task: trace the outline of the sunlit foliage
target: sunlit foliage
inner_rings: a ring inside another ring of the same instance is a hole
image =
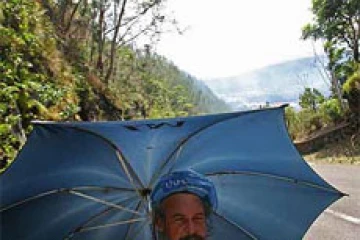
[[[9,0],[0,2],[0,170],[8,166],[24,143],[32,128],[32,120],[73,121],[121,120],[185,116],[230,110],[226,104],[218,99],[206,86],[196,79],[183,72],[167,60],[151,51],[151,39],[160,35],[161,25],[172,18],[164,13],[162,6],[166,1],[122,1],[102,1]],[[133,41],[142,35],[149,40],[145,48],[136,48]],[[119,31],[118,39],[111,37],[117,27]],[[121,17],[121,9],[128,11]],[[137,23],[141,17],[145,22]]]

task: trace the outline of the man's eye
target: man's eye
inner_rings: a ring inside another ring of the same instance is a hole
[[[201,222],[205,221],[205,218],[202,216],[198,216],[192,219],[197,222]]]
[[[173,220],[177,223],[181,223],[184,222],[184,219],[182,218],[177,218]]]

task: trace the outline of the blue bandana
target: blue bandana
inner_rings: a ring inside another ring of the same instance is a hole
[[[167,197],[175,193],[184,192],[188,192],[193,194],[197,196],[204,201],[205,201],[215,210],[217,206],[217,200],[216,191],[213,183],[202,175],[193,171],[188,170],[186,171],[178,171],[162,176],[155,186],[150,196],[151,200],[151,204],[153,208],[160,205],[161,201]]]

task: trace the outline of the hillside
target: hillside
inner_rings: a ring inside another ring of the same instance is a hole
[[[221,98],[233,107],[233,109],[251,109],[267,103],[290,103],[296,107],[299,95],[303,92],[305,87],[313,87],[319,89],[324,95],[329,95],[330,84],[327,80],[321,64],[312,57],[307,58],[302,58],[273,65],[235,76],[223,78],[211,79],[206,82],[213,91]]]
[[[99,17],[107,11],[113,11],[104,5],[90,5],[85,1],[38,1],[32,0],[24,1],[10,0],[5,2],[0,1],[0,140],[0,170],[8,166],[26,140],[27,136],[32,131],[32,121],[37,120],[62,121],[100,121],[174,117],[228,111],[229,107],[199,80],[180,70],[168,60],[151,51],[151,46],[147,45],[143,48],[135,48],[132,41],[121,43],[104,34],[102,27],[105,20]],[[154,18],[154,21],[163,21],[163,18]],[[138,5],[147,8],[153,7],[146,5]],[[112,27],[108,32],[115,31]],[[134,14],[129,9],[128,14]],[[114,15],[105,15],[109,18]]]

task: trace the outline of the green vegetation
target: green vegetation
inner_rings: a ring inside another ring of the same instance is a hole
[[[297,111],[292,107],[286,107],[285,112],[289,132],[296,145],[306,146],[311,147],[312,151],[306,150],[301,146],[299,150],[304,153],[304,158],[309,161],[313,162],[336,163],[360,164],[360,135],[359,120],[354,119],[349,114],[349,110],[345,112],[341,110],[340,104],[337,98],[331,97],[320,102],[314,110],[312,100],[307,104],[302,103],[302,109]],[[310,94],[309,98],[314,99],[320,96],[317,94]],[[309,92],[305,90],[304,94],[300,96],[300,99],[309,94]],[[347,126],[343,131],[341,126]]]
[[[24,142],[27,134],[31,129],[31,120],[36,119],[67,120],[74,116],[77,110],[77,98],[74,93],[74,80],[68,65],[64,62],[56,62],[61,54],[57,49],[53,27],[42,14],[40,7],[32,1],[9,1],[0,3],[0,92],[0,136],[1,142],[0,155],[4,160],[0,163],[3,167],[13,158],[19,148]]]
[[[339,1],[325,0],[313,0],[312,3],[313,22],[304,26],[303,31],[303,38],[305,39],[324,40],[324,50],[328,58],[327,70],[330,72],[332,88],[334,94],[340,102],[342,110],[345,110],[344,102],[342,98],[344,97],[348,100],[349,107],[353,115],[359,118],[360,112],[360,95],[359,72],[360,57],[359,53],[360,49],[360,0]],[[344,89],[345,95],[342,94]]]
[[[165,1],[159,0],[120,1],[108,0],[80,0],[76,1],[62,0],[7,0],[0,3],[0,171],[8,166],[24,143],[27,135],[32,129],[31,121],[36,120],[71,121],[125,120],[132,119],[174,117],[228,111],[227,105],[221,101],[200,81],[182,71],[166,59],[151,50],[162,32],[180,28],[166,11]],[[359,60],[360,0],[339,1],[327,0],[312,0],[313,21],[303,27],[303,39],[323,40],[328,62],[325,70],[329,75],[332,93],[330,97],[323,96],[317,89],[307,87],[298,99],[302,108],[299,112],[290,107],[285,110],[291,137],[297,140],[305,139],[317,132],[345,121],[359,127],[360,111],[360,65]],[[355,131],[348,139],[358,139],[359,132]],[[145,48],[136,47],[138,42],[142,42]],[[355,150],[360,142],[355,141]]]
[[[321,104],[325,101],[325,98],[324,97],[317,89],[313,88],[305,88],[305,89],[304,93],[300,95],[300,101],[299,103],[302,108],[309,108],[316,112]]]
[[[0,170],[6,169],[24,143],[27,135],[32,129],[31,121],[38,120],[71,121],[124,120],[138,118],[149,118],[172,117],[218,112],[230,110],[226,104],[218,99],[209,89],[196,79],[183,72],[166,59],[151,52],[152,40],[157,38],[162,31],[168,30],[174,21],[164,11],[164,1],[151,0],[137,1],[92,1],[84,0],[76,1],[34,0],[8,0],[0,2]],[[145,50],[133,47],[137,38],[147,43]]]
[[[314,109],[313,108],[313,104],[305,105],[300,111],[296,111],[293,107],[287,107],[285,112],[287,120],[289,132],[291,137],[295,140],[302,140],[308,137],[312,134],[322,129],[322,128],[334,126],[342,121],[344,121],[345,117],[344,112],[341,112],[340,105],[336,98],[330,98],[325,100]]]
[[[360,155],[360,60],[359,52],[360,34],[360,0],[341,1],[321,0],[312,0],[312,4],[313,22],[306,24],[303,28],[303,39],[324,40],[323,48],[327,56],[328,62],[325,71],[329,73],[329,82],[331,85],[332,95],[326,99],[320,92],[315,89],[306,88],[299,101],[302,109],[298,112],[291,108],[286,109],[286,113],[290,134],[294,140],[307,140],[311,143],[312,139],[317,138],[330,129],[335,129],[339,123],[346,123],[354,129],[349,133],[343,133],[335,137],[337,141],[328,142],[325,147],[314,153],[307,155],[306,159],[314,161],[358,163]]]

